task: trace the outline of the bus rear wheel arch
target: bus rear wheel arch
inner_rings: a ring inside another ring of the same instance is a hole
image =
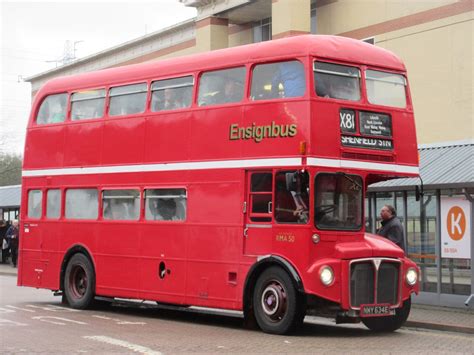
[[[305,302],[305,296],[297,290],[289,274],[282,268],[278,266],[270,266],[263,271],[258,277],[252,295],[252,302],[253,314],[258,325],[264,332],[274,334],[285,334],[290,333],[298,328],[302,325],[306,311]]]
[[[64,275],[64,293],[66,301],[72,308],[79,309],[85,309],[91,306],[92,302],[94,301],[95,283],[95,272],[92,263],[88,257],[81,253],[76,253],[69,259]]]

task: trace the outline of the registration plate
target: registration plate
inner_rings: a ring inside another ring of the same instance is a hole
[[[390,305],[386,304],[379,304],[377,305],[361,305],[360,308],[360,317],[373,317],[390,316],[395,314],[394,310],[390,309]]]

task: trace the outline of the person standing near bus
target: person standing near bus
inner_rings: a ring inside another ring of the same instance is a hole
[[[3,219],[0,223],[0,247],[2,250],[2,258],[1,263],[6,263],[6,258],[7,260],[9,246],[8,245],[8,241],[6,238],[6,233],[9,227],[8,223],[4,220]]]
[[[6,237],[9,242],[12,259],[13,268],[17,266],[18,249],[19,245],[19,235],[18,220],[13,220],[11,225],[6,234]]]
[[[382,221],[381,220],[382,227],[377,230],[377,234],[386,238],[390,240],[396,244],[405,251],[405,245],[404,230],[403,226],[401,222],[396,215],[396,211],[394,207],[390,205],[386,205],[382,207],[380,214]]]

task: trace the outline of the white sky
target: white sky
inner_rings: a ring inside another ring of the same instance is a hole
[[[76,57],[81,58],[194,17],[196,13],[194,8],[185,7],[177,0],[119,1],[92,1],[88,0],[76,1],[65,0],[52,2],[38,1],[0,0],[0,144],[0,153],[5,152],[22,154],[23,150],[25,131],[31,104],[31,85],[18,79],[25,78],[56,67],[56,63],[47,63],[63,57],[65,41],[84,41],[76,44]]]

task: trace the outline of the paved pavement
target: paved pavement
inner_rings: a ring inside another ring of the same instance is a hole
[[[462,309],[413,304],[409,318],[404,327],[458,332],[474,334],[474,309]],[[0,275],[12,276],[16,276],[17,272],[17,268],[13,268],[11,264],[0,264]]]

